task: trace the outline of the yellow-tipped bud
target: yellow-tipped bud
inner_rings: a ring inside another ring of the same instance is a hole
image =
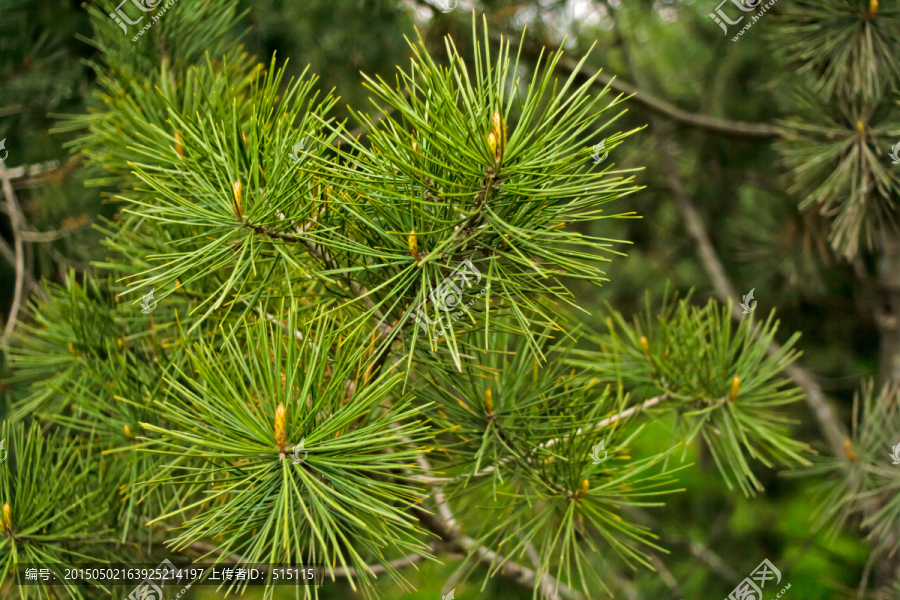
[[[844,450],[847,457],[850,461],[856,461],[857,456],[850,440],[845,438],[844,443]]]
[[[858,120],[856,126],[857,126],[857,130],[861,133],[865,131],[865,128],[863,122],[860,120]]]
[[[739,377],[735,376],[732,382],[730,392],[728,398],[729,401],[733,402],[736,398],[739,392],[740,386],[740,381]]]
[[[126,436],[130,439],[134,439],[134,437],[130,428],[128,424],[124,424],[124,432]]]
[[[870,17],[874,17],[877,14],[879,6],[878,0],[870,0],[869,10],[870,16]]]
[[[586,477],[582,482],[576,496],[579,500],[580,499],[586,496],[589,490],[590,484],[589,480]]]
[[[645,356],[649,357],[649,343],[646,337],[645,336],[641,336],[640,341],[641,346],[644,354]]]
[[[420,152],[420,148],[415,139],[412,142],[412,148],[414,152],[418,153]]]
[[[3,511],[3,521],[4,527],[8,530],[13,530],[13,525],[12,512],[10,504],[7,501],[3,506],[2,513]]]
[[[506,142],[506,125],[500,114],[499,110],[495,109],[492,118],[492,131],[495,135],[496,139],[500,144],[502,150],[505,150]]]
[[[185,155],[181,141],[180,134],[180,130],[176,130],[174,135],[175,139],[175,150],[176,154],[183,157]]]
[[[288,446],[286,435],[286,409],[283,403],[279,403],[275,413],[274,431],[276,444],[280,450],[285,450]]]
[[[411,256],[418,261],[418,249],[417,238],[414,228],[410,234],[408,238],[408,245]]]
[[[243,211],[242,208],[242,185],[239,179],[232,184],[233,196],[233,208],[235,216],[238,221],[242,220]]]
[[[494,132],[490,132],[487,139],[489,148],[493,157],[494,157],[495,161],[499,161],[500,151],[501,151],[498,139],[495,135]]]
[[[72,355],[77,356],[77,354],[73,343],[69,342],[67,346],[69,351]]]
[[[484,395],[484,406],[487,414],[493,414],[492,389],[486,389]]]

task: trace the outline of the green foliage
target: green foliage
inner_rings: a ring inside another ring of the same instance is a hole
[[[0,562],[4,566],[0,575],[0,585],[8,585],[9,579],[16,579],[16,563],[101,562],[111,560],[112,556],[109,551],[112,531],[104,526],[104,518],[107,510],[102,501],[102,488],[98,487],[97,475],[91,463],[91,448],[79,448],[77,442],[57,433],[45,437],[38,422],[32,422],[29,427],[22,423],[13,424],[3,422],[2,436],[9,449],[1,451],[5,460],[0,471],[0,498],[3,502],[3,534],[0,538]],[[16,586],[21,598],[47,597],[48,591],[42,587]],[[60,588],[71,598],[84,598],[78,585],[65,584]]]
[[[774,356],[767,353],[778,326],[772,314],[761,324],[747,317],[733,330],[730,318],[731,308],[719,306],[711,301],[701,308],[682,301],[665,303],[655,316],[648,309],[630,325],[619,312],[611,309],[607,322],[609,333],[590,338],[601,350],[580,350],[567,363],[595,372],[602,381],[632,389],[642,398],[658,398],[673,406],[687,442],[699,434],[706,443],[729,487],[734,479],[746,495],[764,489],[750,467],[748,456],[770,467],[777,462],[784,464],[810,464],[803,455],[809,451],[808,446],[791,438],[784,429],[791,421],[771,409],[799,401],[803,393],[779,373],[798,356],[791,348],[798,337],[796,333]]]
[[[677,448],[633,461],[628,450],[643,428],[630,426],[630,420],[602,419],[604,415],[621,413],[625,406],[625,396],[611,397],[608,389],[596,389],[596,380],[566,372],[566,348],[554,343],[542,349],[552,361],[544,368],[526,348],[523,339],[517,345],[509,334],[492,334],[496,337],[483,345],[497,350],[476,352],[476,367],[461,374],[437,371],[418,395],[434,403],[431,420],[439,430],[447,429],[446,446],[432,460],[449,476],[443,488],[459,505],[457,518],[482,525],[478,540],[520,558],[530,544],[541,553],[540,567],[566,582],[580,582],[587,594],[590,586],[605,585],[591,568],[588,551],[597,551],[594,540],[598,535],[630,566],[651,564],[642,547],[659,549],[649,528],[622,519],[621,506],[661,506],[655,497],[674,492],[672,471],[652,474],[651,470]],[[504,565],[498,562],[490,572],[498,572]]]
[[[343,193],[336,207],[335,231],[343,240],[327,244],[338,263],[360,265],[362,285],[371,291],[386,320],[405,322],[462,260],[469,260],[485,277],[485,304],[514,315],[518,332],[530,337],[534,351],[540,352],[529,332],[537,326],[561,327],[548,299],[577,307],[577,302],[562,280],[577,279],[599,284],[605,278],[594,262],[605,261],[613,241],[572,231],[572,225],[606,219],[599,207],[637,189],[625,179],[587,165],[592,128],[605,112],[622,102],[619,97],[600,107],[609,90],[590,96],[595,76],[577,85],[575,72],[563,83],[553,78],[562,53],[555,53],[535,66],[531,82],[525,87],[519,80],[519,64],[511,62],[509,41],[502,44],[492,65],[486,30],[484,44],[474,43],[474,74],[452,42],[448,40],[446,67],[435,62],[422,42],[413,48],[410,71],[400,71],[395,88],[380,80],[366,79],[384,119],[377,121],[358,111],[359,123],[369,131],[363,144],[343,135],[350,149],[338,151],[341,162],[319,162]],[[489,329],[489,316],[477,308],[464,319],[444,325],[437,308],[424,305],[427,322],[440,321],[435,337],[442,336],[458,369],[460,365],[457,337],[468,330]],[[607,150],[628,134],[608,137]]]
[[[897,527],[900,522],[900,499],[896,492],[900,479],[900,473],[887,462],[900,453],[900,407],[897,385],[886,385],[876,393],[872,381],[865,383],[861,392],[854,400],[852,439],[846,442],[847,457],[823,457],[811,472],[827,475],[828,479],[820,488],[822,500],[817,513],[819,524],[831,521],[832,534],[852,516],[860,516],[862,528],[869,531],[867,538],[878,551],[892,553],[900,546],[900,539],[897,535]]]
[[[779,374],[795,360],[794,337],[774,356],[767,352],[777,333],[774,318],[731,326],[730,306],[670,304],[631,323],[612,310],[608,334],[575,335],[589,293],[607,280],[599,264],[618,252],[615,231],[633,212],[605,215],[606,204],[634,192],[636,164],[591,166],[589,153],[601,130],[624,118],[623,98],[582,73],[557,51],[527,64],[505,39],[495,51],[472,23],[473,51],[468,55],[448,37],[440,59],[421,36],[392,85],[376,75],[364,78],[379,114],[351,113],[367,133],[360,137],[334,116],[336,97],[318,92],[319,79],[304,72],[293,80],[273,56],[265,68],[233,42],[237,4],[181,0],[134,43],[108,16],[111,3],[88,6],[95,29],[97,91],[92,112],[67,119],[58,131],[80,133],[73,147],[99,175],[89,182],[112,194],[118,213],[102,226],[107,254],[93,266],[109,278],[67,276],[64,285],[44,284],[46,298],[33,301],[12,352],[15,422],[34,414],[52,429],[59,461],[44,461],[41,482],[54,506],[89,482],[92,502],[105,508],[57,545],[51,537],[26,547],[59,560],[102,539],[119,560],[165,549],[195,559],[320,563],[366,595],[378,594],[373,578],[380,570],[408,589],[396,559],[434,558],[433,533],[466,556],[462,567],[483,566],[486,577],[533,568],[535,580],[553,579],[591,595],[612,587],[597,565],[605,548],[610,562],[654,568],[654,552],[665,552],[645,514],[678,486],[668,458],[702,438],[727,482],[750,495],[763,488],[752,463],[803,465],[808,446],[788,436],[786,408],[802,394]],[[476,300],[454,316],[428,303],[450,273],[466,259],[477,271],[483,299],[464,286],[459,303]],[[641,446],[642,419],[674,414],[677,426],[666,447]],[[605,150],[623,150],[634,128],[605,137]],[[140,312],[136,299],[151,289],[159,294],[154,312]],[[15,523],[39,524],[45,512],[15,515]],[[20,432],[15,447],[37,447]],[[13,510],[25,512],[26,503],[14,496]],[[60,477],[73,464],[79,478]]]
[[[373,561],[386,565],[393,576],[399,574],[387,564],[387,551],[392,545],[402,553],[429,553],[408,510],[422,501],[411,474],[419,470],[414,460],[427,433],[408,394],[395,394],[402,377],[385,373],[370,379],[362,357],[366,350],[365,341],[328,319],[300,329],[296,310],[290,312],[284,328],[261,318],[241,332],[227,332],[221,353],[202,343],[190,353],[190,371],[170,382],[173,402],[157,403],[169,424],[166,428],[142,422],[143,429],[162,435],[160,440],[147,440],[149,449],[174,457],[187,457],[188,465],[174,459],[146,485],[175,485],[182,500],[191,497],[196,484],[206,484],[203,496],[155,519],[185,515],[184,531],[171,540],[175,551],[200,538],[212,538],[226,551],[239,554],[250,562],[323,564],[329,571],[334,563],[355,568],[360,579],[369,586],[372,574],[366,565]],[[304,460],[299,465],[290,452]]]

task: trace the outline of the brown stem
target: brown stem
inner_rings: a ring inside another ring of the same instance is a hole
[[[718,133],[739,137],[762,138],[779,138],[784,135],[780,128],[765,123],[751,123],[720,118],[686,111],[649,93],[609,75],[596,71],[583,64],[579,70],[577,61],[562,58],[557,66],[573,74],[577,68],[576,81],[584,82],[597,75],[597,82],[625,95],[658,115],[682,124]],[[534,42],[526,38],[523,45],[524,52],[534,60],[539,56],[541,48]],[[560,48],[547,44],[541,44],[549,51],[558,52]]]
[[[21,211],[10,181],[6,167],[0,162],[0,179],[2,179],[2,186],[6,199],[6,203],[14,238],[16,275],[14,291],[13,302],[0,343],[1,346],[6,346],[14,329],[22,298],[22,293],[25,277],[24,253],[21,220]]]

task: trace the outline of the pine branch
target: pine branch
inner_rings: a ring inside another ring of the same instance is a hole
[[[414,509],[414,512],[422,523],[432,532],[438,535],[443,542],[470,556],[475,556],[480,563],[491,570],[498,569],[501,576],[528,589],[534,589],[550,600],[581,600],[585,598],[581,593],[558,581],[548,574],[544,573],[540,575],[535,571],[521,565],[498,553],[491,550],[470,537],[460,533],[450,508],[445,500],[439,500],[436,492],[435,503],[441,518],[421,509]],[[430,473],[430,466],[423,456],[416,460]]]
[[[739,295],[728,278],[724,267],[689,196],[686,191],[670,148],[668,136],[663,125],[657,118],[652,117],[651,125],[666,176],[685,224],[686,231],[694,244],[700,261],[711,280],[717,297],[730,307],[732,320],[739,324],[744,316],[738,305]],[[810,374],[795,363],[790,363],[784,371],[805,391],[806,398],[832,451],[836,453],[843,453],[843,442],[846,436],[823,393]],[[632,73],[639,83],[644,80],[623,42],[623,50]],[[783,348],[773,340],[768,347],[768,356],[775,357],[783,355]]]
[[[62,164],[58,160],[54,160],[32,165],[25,165],[9,169],[8,174],[13,183],[14,189],[37,187],[62,180],[68,177],[80,167],[84,159],[83,155],[75,155]]]
[[[655,406],[668,399],[668,395],[665,394],[649,399],[640,404],[618,412],[590,426],[577,428],[570,436],[573,437],[581,435],[587,431],[592,431],[605,428],[622,420],[627,419],[636,413],[642,412],[646,409]],[[498,468],[503,466],[515,460],[512,457],[503,459],[496,464],[488,466],[474,474],[470,477],[480,477],[491,473]],[[537,445],[537,449],[544,449],[563,441],[563,438],[553,438]],[[569,435],[564,439],[569,439]]]
[[[15,250],[15,266],[16,274],[13,301],[5,326],[3,334],[0,338],[0,346],[7,346],[10,336],[14,330],[22,298],[23,288],[25,280],[24,250],[21,219],[21,211],[6,168],[4,164],[0,163],[0,180],[2,180],[2,187],[6,200],[6,205],[10,220],[10,225],[13,231]]]

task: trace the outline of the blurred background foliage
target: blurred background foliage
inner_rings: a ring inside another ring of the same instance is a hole
[[[794,43],[803,36],[791,12],[807,5],[803,1],[781,0],[735,42],[707,15],[715,9],[713,0],[464,0],[451,12],[443,13],[424,0],[253,0],[240,3],[246,11],[233,36],[264,64],[273,53],[294,77],[306,67],[319,76],[318,87],[340,97],[334,114],[348,119],[348,107],[371,110],[359,72],[393,81],[396,66],[406,66],[416,27],[435,50],[449,33],[464,56],[470,49],[472,11],[485,14],[493,34],[504,33],[517,41],[527,26],[525,58],[533,59],[533,47],[564,45],[571,59],[592,49],[587,65],[640,88],[644,100],[627,102],[628,112],[602,135],[639,128],[658,118],[662,137],[648,126],[609,153],[606,165],[619,170],[639,169],[636,182],[645,189],[621,200],[611,210],[636,212],[643,218],[606,220],[594,235],[631,241],[607,268],[609,281],[601,290],[575,289],[591,314],[583,318],[589,329],[601,329],[607,302],[629,319],[642,307],[645,292],[655,303],[667,290],[694,291],[691,302],[703,306],[715,291],[678,207],[669,156],[732,282],[742,295],[754,289],[761,318],[774,309],[782,323],[775,338],[782,343],[799,330],[801,363],[830,398],[840,421],[849,424],[853,397],[866,377],[890,380],[881,370],[878,294],[861,283],[878,258],[864,248],[851,260],[829,240],[828,215],[799,209],[809,190],[798,190],[789,148],[780,153],[775,134],[722,131],[649,108],[662,102],[689,113],[773,127],[803,118],[811,108],[803,96],[816,88],[816,67],[800,72]],[[755,471],[766,491],[750,498],[725,486],[705,446],[694,444],[684,460],[697,466],[677,473],[685,492],[668,497],[665,508],[633,516],[660,534],[659,544],[671,552],[653,556],[658,573],[625,570],[614,555],[596,556],[594,566],[619,599],[722,598],[765,557],[779,567],[792,599],[856,598],[871,547],[852,520],[832,536],[812,518],[825,472],[790,478],[761,466]],[[13,181],[30,231],[45,233],[25,242],[26,291],[40,293],[33,283],[43,278],[61,283],[69,268],[81,273],[104,256],[100,232],[90,226],[116,214],[115,189],[84,185],[99,174],[80,168],[66,147],[76,133],[54,131],[60,115],[86,112],[96,105],[94,76],[85,64],[94,54],[86,10],[78,0],[0,0],[0,134],[9,153],[5,166],[42,165]],[[383,598],[436,600],[455,586],[455,598],[525,598],[531,595],[496,577],[482,589],[480,579],[454,580],[458,555],[441,553],[442,564],[422,564],[407,573],[419,590],[407,593],[383,581]],[[6,316],[12,304],[15,275],[12,233],[5,215],[0,221],[4,246],[0,264],[0,310]],[[805,402],[790,406],[794,437],[828,454],[822,433]],[[661,419],[639,438],[636,454],[666,451],[676,423]],[[898,128],[896,102],[886,90],[880,104],[887,133]],[[350,588],[340,582],[322,587],[322,598],[351,598]],[[194,588],[186,598],[220,598],[212,588]],[[864,11],[870,2],[824,2],[825,8],[852,4]],[[890,146],[900,140],[884,136],[882,163]]]

